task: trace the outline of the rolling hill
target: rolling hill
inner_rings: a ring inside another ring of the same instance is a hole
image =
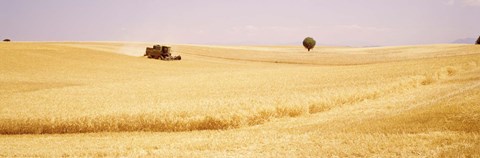
[[[5,157],[17,156],[21,157],[96,156],[179,156],[192,157],[234,156],[257,157],[289,156],[306,157],[331,156],[367,156],[400,157],[425,156],[436,157],[479,156],[480,138],[480,46],[455,44],[363,48],[341,47],[318,47],[308,53],[302,46],[220,46],[198,45],[172,45],[173,53],[182,55],[182,60],[169,62],[147,59],[142,56],[146,47],[154,43],[102,42],[13,42],[0,44],[0,156]]]

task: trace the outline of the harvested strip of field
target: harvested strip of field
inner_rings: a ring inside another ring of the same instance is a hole
[[[474,50],[479,49],[471,45],[439,45],[417,46],[383,47],[354,48],[346,47],[319,47],[307,53],[302,47],[295,46],[256,46],[237,47],[229,46],[212,46],[190,45],[181,45],[177,47],[179,52],[192,55],[211,57],[225,59],[277,63],[297,64],[316,65],[353,65],[379,63],[417,59],[435,58],[442,57],[477,54]]]

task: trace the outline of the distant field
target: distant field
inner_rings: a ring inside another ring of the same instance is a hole
[[[172,45],[173,55],[182,55],[182,60],[166,62],[141,57],[147,47],[154,43],[104,43],[100,42],[30,43],[0,43],[0,157],[21,156],[189,156],[238,156],[259,157],[280,155],[287,156],[380,156],[384,157],[439,156],[455,157],[460,156],[480,157],[480,46],[468,45],[435,45],[361,48],[339,47],[318,47],[309,53],[301,46],[228,46]]]

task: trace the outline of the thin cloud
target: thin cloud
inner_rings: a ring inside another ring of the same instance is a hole
[[[480,0],[463,0],[463,2],[465,5],[474,6],[480,6]]]
[[[455,4],[455,0],[449,0],[444,3],[446,5],[454,5]]]
[[[348,30],[362,31],[375,32],[380,32],[389,31],[392,29],[388,28],[377,27],[365,26],[361,26],[357,24],[352,24],[354,25],[340,25],[337,27]]]
[[[445,1],[444,4],[447,5],[454,5],[458,3],[456,2],[459,2],[464,5],[469,6],[480,6],[480,0],[447,0],[449,1]]]

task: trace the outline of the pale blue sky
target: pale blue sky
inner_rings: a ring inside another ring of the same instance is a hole
[[[357,46],[380,45],[400,45],[442,43],[448,43],[460,38],[477,38],[480,34],[480,0],[183,0],[77,0],[0,0],[0,38],[10,38],[17,41],[141,41],[176,43],[211,44],[299,44],[307,36],[313,36],[320,45],[346,45]]]

